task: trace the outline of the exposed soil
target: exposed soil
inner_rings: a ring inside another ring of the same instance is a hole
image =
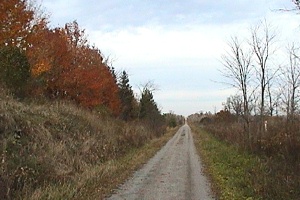
[[[139,170],[134,173],[133,177],[124,184],[108,199],[113,200],[125,199],[128,200],[140,199],[163,200],[173,199],[180,200],[204,200],[215,199],[211,193],[210,186],[205,176],[203,175],[202,170],[201,162],[196,152],[190,128],[187,124],[182,126],[174,136],[162,149]]]

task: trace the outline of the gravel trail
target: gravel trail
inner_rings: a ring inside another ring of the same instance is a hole
[[[211,193],[208,181],[202,173],[202,168],[200,159],[196,152],[190,128],[187,124],[180,128],[173,138],[169,140],[167,144],[151,159],[139,170],[134,173],[133,177],[124,184],[108,199],[111,200],[159,200],[205,200],[214,199]]]

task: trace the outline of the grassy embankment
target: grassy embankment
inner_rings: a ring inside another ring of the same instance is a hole
[[[219,199],[233,200],[250,199],[300,199],[300,189],[296,187],[299,182],[298,178],[293,176],[293,169],[286,164],[275,158],[272,159],[262,156],[250,154],[243,150],[241,150],[234,146],[226,143],[215,138],[213,135],[194,125],[191,130],[194,132],[195,142],[196,146],[205,164],[205,169],[212,182],[213,189]]]
[[[27,103],[16,101],[5,91],[0,91],[0,158],[1,162],[0,175],[0,199],[101,199],[110,193],[134,171],[156,153],[176,131],[174,129],[157,139],[146,126],[138,122],[126,123],[101,114],[84,110],[68,103],[59,102]]]

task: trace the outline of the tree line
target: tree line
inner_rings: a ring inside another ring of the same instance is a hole
[[[128,73],[124,71],[117,73],[108,60],[96,46],[90,44],[86,35],[85,30],[80,27],[77,21],[67,23],[62,27],[57,27],[51,28],[49,25],[49,17],[40,9],[41,5],[37,5],[27,0],[2,0],[0,5],[0,84],[4,87],[8,88],[15,97],[20,99],[27,98],[41,98],[66,100],[71,101],[82,107],[92,110],[96,110],[108,113],[123,120],[128,121],[139,119],[149,121],[154,124],[160,121],[164,123],[164,118],[155,101],[154,102],[153,91],[147,84],[141,90],[140,99],[136,98],[129,81]]]
[[[259,25],[252,27],[249,38],[243,38],[233,37],[228,45],[229,51],[222,56],[223,65],[224,67],[222,71],[223,75],[229,80],[229,84],[238,90],[238,94],[228,97],[224,105],[224,110],[234,114],[239,117],[241,123],[243,121],[244,136],[248,145],[258,144],[260,146],[267,133],[267,124],[269,120],[285,116],[282,120],[286,122],[287,133],[294,136],[297,132],[291,132],[290,128],[294,126],[296,118],[299,116],[299,95],[300,77],[299,54],[299,48],[293,43],[286,47],[286,54],[283,63],[277,64],[274,62],[280,56],[276,53],[280,50],[276,44],[276,39],[277,35],[272,26],[263,20]],[[253,124],[257,126],[254,131]]]
[[[267,155],[270,158],[274,157],[283,159],[285,163],[296,162],[300,160],[300,145],[299,141],[300,137],[300,53],[300,47],[296,41],[292,41],[288,44],[285,40],[286,46],[279,42],[279,35],[274,26],[266,20],[262,20],[256,25],[251,27],[247,35],[242,36],[238,35],[232,36],[227,46],[227,51],[222,55],[221,60],[223,66],[220,71],[226,79],[225,83],[236,89],[236,93],[228,97],[223,104],[223,109],[214,115],[209,115],[209,120],[204,124],[207,129],[219,138],[251,152]],[[204,115],[190,115],[189,120],[194,119],[199,122]],[[299,10],[299,1],[294,1],[297,10]],[[282,12],[292,12],[286,10]]]

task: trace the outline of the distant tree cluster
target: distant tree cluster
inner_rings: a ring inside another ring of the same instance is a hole
[[[173,113],[175,112],[170,111],[169,113],[164,114],[166,121],[167,125],[170,127],[177,127],[175,126],[183,125],[185,122],[185,117],[181,115],[177,115]]]

